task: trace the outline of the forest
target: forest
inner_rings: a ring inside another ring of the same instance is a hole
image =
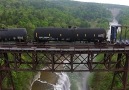
[[[84,3],[76,2],[68,0],[58,0],[52,1],[46,0],[0,0],[0,22],[1,20],[0,26],[3,27],[8,28],[19,27],[26,28],[28,31],[30,36],[32,35],[32,31],[37,27],[66,27],[70,26],[85,27],[102,27],[106,28],[108,24],[108,19],[111,18],[111,14],[104,6],[100,4],[88,3]]]
[[[120,11],[120,13],[117,18],[120,24],[124,25],[125,26],[129,26],[129,7],[127,7],[123,9]]]
[[[107,6],[103,4],[93,3],[84,3],[68,0],[0,0],[0,24],[0,28],[20,28],[18,27],[26,28],[29,34],[29,35],[27,36],[32,37],[34,29],[37,27],[66,27],[70,26],[83,27],[101,27],[107,29],[108,29],[109,25],[109,22],[112,18],[111,12],[109,10]],[[18,90],[28,90],[28,86],[32,77],[36,74],[32,72],[17,72],[13,71],[12,73],[15,85],[15,89]],[[119,22],[125,24],[125,21],[127,25],[129,21],[128,13],[129,15],[129,13],[128,9],[123,10],[119,16],[118,15]],[[8,87],[8,84],[10,83],[5,82],[3,86]],[[26,85],[24,81],[26,81],[27,84],[28,82],[28,85]]]

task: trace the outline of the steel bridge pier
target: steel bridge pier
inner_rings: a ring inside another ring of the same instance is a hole
[[[117,47],[112,45],[103,47],[101,46],[97,47],[93,45],[94,46],[89,45],[89,46],[84,45],[86,46],[64,46],[66,47],[60,46],[62,47],[54,46],[50,46],[46,48],[45,46],[41,47],[21,46],[16,47],[12,46],[0,47],[0,90],[15,90],[15,86],[13,82],[15,82],[13,80],[12,71],[40,71],[49,72],[47,71],[54,72],[88,72],[86,71],[93,72],[114,72],[113,79],[112,81],[110,90],[118,90],[118,88],[116,88],[116,83],[114,82],[119,82],[121,88],[123,88],[119,90],[125,90],[129,89],[128,85],[128,81],[129,61],[129,46],[123,47]],[[6,82],[7,80],[8,82],[8,83]]]
[[[123,63],[124,58],[122,57],[124,57],[121,52],[120,55],[119,53],[117,59],[118,63],[116,64],[116,68],[122,68],[125,70],[123,71],[115,71],[114,74],[111,87],[111,90],[113,90],[113,87],[115,83],[115,80],[116,78],[120,80],[122,85],[123,85],[123,89],[120,90],[126,90],[127,88],[128,82],[128,78],[129,64],[129,54],[126,54],[125,57],[126,61],[124,62]]]

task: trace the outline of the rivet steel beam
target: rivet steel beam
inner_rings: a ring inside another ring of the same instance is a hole
[[[25,45],[23,46],[13,47],[15,46],[1,46],[0,49],[0,71],[4,73],[0,73],[0,89],[2,89],[3,74],[4,74],[7,72],[11,78],[11,82],[13,83],[13,77],[11,76],[11,72],[12,70],[17,71],[41,71],[48,72],[46,71],[57,72],[62,72],[60,71],[67,72],[84,72],[88,71],[95,72],[110,71],[114,72],[114,77],[112,82],[112,86],[111,90],[113,89],[115,78],[120,78],[120,80],[123,86],[124,90],[126,90],[127,83],[127,79],[129,68],[129,59],[128,61],[129,55],[129,46],[117,46],[117,47],[113,45],[102,46],[88,45],[74,45],[76,46],[70,45],[62,45],[62,47],[58,47],[58,45],[52,46],[54,45],[39,45],[41,46],[36,45],[36,46],[32,44],[32,46]],[[95,59],[100,56],[101,55],[104,57],[96,61]],[[115,60],[112,58],[117,55],[117,59]],[[13,90],[14,90],[14,86],[12,83],[11,87],[13,87]],[[83,70],[79,68],[83,66]],[[26,68],[22,67],[26,65]],[[100,66],[103,68],[98,68]]]

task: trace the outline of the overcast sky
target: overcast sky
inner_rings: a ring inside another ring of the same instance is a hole
[[[129,1],[127,0],[73,0],[76,1],[88,2],[92,2],[103,3],[115,4],[124,5],[128,5],[129,7]]]

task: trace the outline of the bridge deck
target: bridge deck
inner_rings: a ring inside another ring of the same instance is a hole
[[[122,52],[124,51],[125,52],[129,51],[129,45],[98,45],[88,44],[90,45],[84,44],[30,44],[18,45],[12,44],[14,45],[4,44],[0,44],[0,51],[34,51],[38,52],[42,51],[47,52],[45,51],[49,52],[47,51],[53,51],[60,52],[60,51],[64,52],[68,51],[66,52],[73,52],[71,51],[78,52],[92,52],[90,51],[95,52],[101,52],[99,51],[104,52],[106,51],[109,52],[115,51]]]

